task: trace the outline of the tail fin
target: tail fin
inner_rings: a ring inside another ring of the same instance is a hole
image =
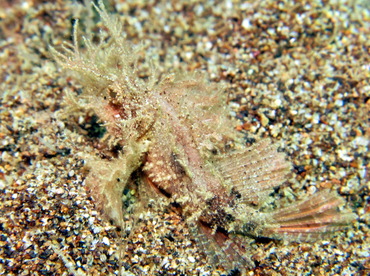
[[[345,228],[349,221],[353,220],[356,216],[352,213],[348,212],[339,212],[338,207],[344,204],[344,200],[340,198],[335,194],[327,190],[325,190],[317,193],[308,199],[293,205],[283,208],[272,213],[272,223],[264,230],[264,235],[274,238],[283,238],[289,240],[307,241],[312,239],[316,239],[325,234],[334,232]]]

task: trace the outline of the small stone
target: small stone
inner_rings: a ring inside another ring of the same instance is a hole
[[[195,258],[193,256],[189,256],[188,259],[191,263],[194,263],[195,262]]]
[[[249,18],[244,18],[241,25],[245,30],[250,30],[254,27],[253,26],[250,21]]]
[[[58,188],[55,190],[55,194],[60,195],[64,193],[64,189],[62,188]]]
[[[103,237],[102,241],[105,245],[109,246],[110,245],[110,241],[107,237]]]
[[[260,115],[260,121],[263,127],[267,126],[269,122],[269,120],[262,112]]]

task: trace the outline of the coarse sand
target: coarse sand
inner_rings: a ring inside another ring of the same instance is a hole
[[[109,11],[120,16],[128,40],[141,47],[137,53],[142,56],[139,66],[144,78],[153,63],[158,74],[203,71],[209,80],[224,85],[231,115],[239,121],[238,131],[244,132],[247,143],[263,136],[281,142],[281,149],[286,152],[294,167],[290,180],[271,195],[285,204],[327,188],[337,191],[359,217],[346,231],[312,243],[289,243],[282,241],[255,241],[249,245],[255,249],[252,258],[257,266],[246,275],[369,275],[370,271],[369,143],[370,135],[370,6],[367,0],[299,1],[151,1],[135,0],[125,1],[104,1]],[[52,59],[48,45],[60,45],[64,41],[71,41],[73,19],[80,18],[80,31],[93,39],[99,28],[97,16],[85,1],[0,0],[0,193],[0,275],[119,275],[164,275],[226,275],[224,271],[213,267],[191,237],[183,219],[171,209],[148,208],[139,212],[140,220],[127,240],[122,242],[118,230],[95,209],[93,197],[85,188],[84,180],[88,172],[84,160],[89,155],[99,154],[101,127],[93,113],[77,109],[72,99],[65,97],[68,93],[80,94],[82,87],[68,73],[61,70]]]

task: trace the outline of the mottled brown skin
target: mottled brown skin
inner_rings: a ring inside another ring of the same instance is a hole
[[[82,54],[77,44],[77,25],[74,30],[74,44],[64,47],[65,54],[52,49],[56,60],[65,68],[76,72],[85,88],[84,95],[88,102],[80,108],[93,109],[108,130],[104,140],[111,146],[119,145],[123,148],[118,157],[107,160],[89,156],[88,161],[91,171],[86,181],[105,214],[119,226],[124,227],[122,195],[124,190],[135,177],[142,186],[142,190],[153,189],[155,195],[177,206],[186,220],[193,235],[215,265],[220,265],[229,270],[237,268],[241,271],[253,265],[247,245],[247,238],[260,236],[296,240],[309,240],[322,234],[340,229],[354,216],[350,213],[339,213],[336,208],[343,203],[342,199],[327,191],[319,192],[307,200],[272,212],[262,213],[259,208],[274,188],[282,184],[286,179],[291,167],[284,154],[277,152],[276,147],[268,140],[261,140],[249,148],[245,147],[239,133],[235,131],[235,123],[228,118],[224,95],[220,87],[205,82],[201,76],[188,77],[182,80],[169,77],[158,80],[153,76],[147,83],[138,78],[135,66],[136,58],[121,35],[120,25],[106,11],[100,0],[99,7],[95,7],[108,31],[107,37],[102,37],[99,46],[87,41],[86,52]]]

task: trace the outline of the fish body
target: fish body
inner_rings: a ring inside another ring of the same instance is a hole
[[[317,193],[308,199],[274,211],[262,211],[261,207],[273,190],[287,180],[292,167],[284,154],[277,151],[277,145],[265,138],[246,148],[240,133],[235,130],[235,122],[229,118],[224,94],[219,85],[207,83],[200,74],[185,78],[169,76],[158,81],[154,73],[147,82],[137,76],[135,55],[122,36],[119,23],[106,12],[101,0],[95,8],[108,32],[108,39],[102,39],[97,46],[85,38],[86,50],[82,53],[78,46],[77,23],[74,28],[74,43],[66,45],[62,52],[51,49],[56,60],[63,68],[76,72],[85,88],[83,94],[87,102],[82,108],[93,110],[107,129],[106,142],[112,146],[119,145],[122,149],[116,158],[107,159],[91,158],[88,164],[91,169],[86,181],[103,212],[118,225],[124,227],[124,211],[122,197],[124,191],[133,180],[139,183],[142,190],[152,189],[152,195],[163,199],[177,208],[186,221],[194,237],[215,265],[221,265],[227,270],[237,269],[241,271],[253,266],[249,250],[246,245],[248,239],[262,237],[295,240],[310,240],[343,228],[355,216],[350,212],[339,212],[337,208],[345,202],[335,194],[326,190]]]

